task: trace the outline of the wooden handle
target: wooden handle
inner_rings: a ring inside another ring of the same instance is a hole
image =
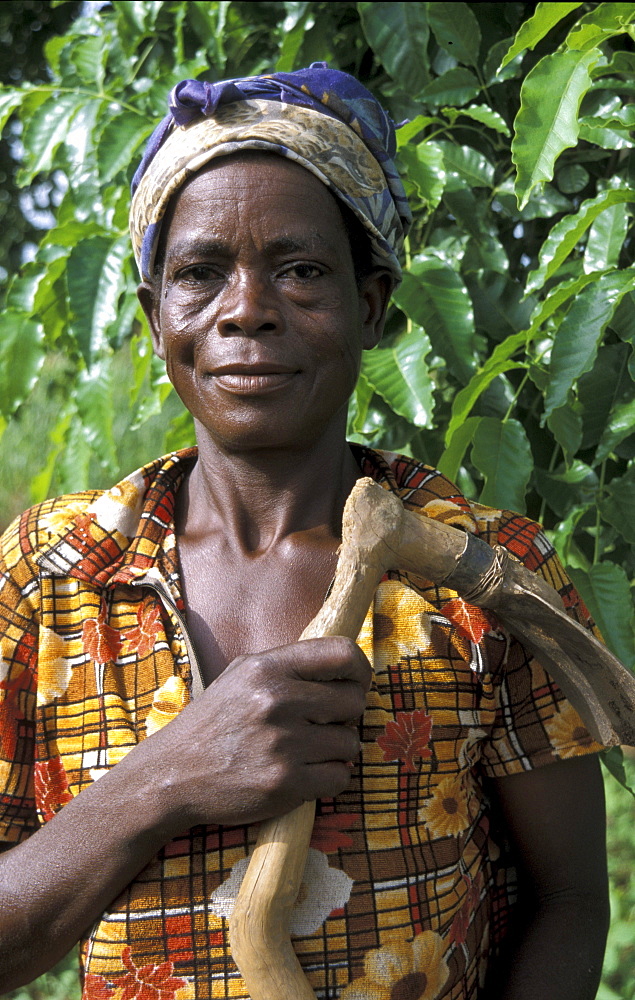
[[[332,591],[320,612],[303,633],[303,639],[333,634],[357,638],[379,582],[387,569],[404,570],[441,584],[461,594],[467,601],[495,610],[502,623],[548,666],[593,735],[605,743],[635,743],[635,678],[592,635],[565,614],[558,594],[540,578],[479,539],[440,522],[405,511],[398,498],[369,479],[358,481],[349,498],[343,514],[342,544]],[[315,994],[307,981],[290,942],[289,921],[300,887],[313,825],[315,804],[311,801],[287,815],[262,823],[258,840],[229,922],[232,953],[252,1000],[315,1000]]]
[[[302,633],[301,639],[335,635],[357,638],[379,582],[386,570],[402,566],[404,550],[413,550],[418,573],[433,579],[443,579],[455,570],[465,549],[466,537],[462,532],[438,522],[408,514],[398,498],[369,479],[360,479],[348,498],[343,514],[342,539],[334,581],[328,598],[318,614]],[[229,920],[231,951],[252,1000],[315,1000],[315,995],[306,979],[290,942],[289,925],[291,911],[298,896],[314,821],[315,803],[310,802],[286,815],[263,823],[252,857]],[[413,518],[416,529],[414,537],[407,518]]]

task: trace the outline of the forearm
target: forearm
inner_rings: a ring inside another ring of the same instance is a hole
[[[527,913],[507,951],[501,957],[500,968],[495,970],[490,990],[486,994],[488,1000],[594,1000],[599,984],[609,923],[608,898],[595,894],[550,900]]]
[[[157,780],[141,755],[136,751],[65,806],[59,813],[26,841],[0,854],[0,993],[28,982],[55,964],[78,940],[83,933],[174,833],[162,812],[161,796]]]

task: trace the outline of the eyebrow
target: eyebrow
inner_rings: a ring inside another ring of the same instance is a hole
[[[186,238],[171,245],[165,258],[166,262],[192,256],[229,258],[233,256],[233,252],[228,242],[222,238],[190,239]],[[288,236],[281,236],[267,242],[265,246],[265,252],[274,253],[304,253],[334,249],[329,241],[325,240],[317,230],[301,238]]]

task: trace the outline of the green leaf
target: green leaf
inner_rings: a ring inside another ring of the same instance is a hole
[[[561,518],[552,531],[548,532],[548,536],[555,548],[562,563],[566,566],[568,571],[573,567],[587,571],[590,564],[577,545],[574,537],[577,527],[591,508],[591,504],[584,504],[579,506],[575,506],[566,514],[560,514]],[[557,513],[559,512],[556,506],[552,505],[553,510]],[[560,487],[557,496],[561,496],[562,489]]]
[[[579,139],[596,145],[604,149],[621,149],[632,148],[633,143],[621,132],[605,126],[600,127],[588,125],[581,120],[579,130]]]
[[[598,505],[603,518],[615,527],[626,540],[631,544],[635,543],[635,468],[631,467],[623,476],[613,479],[605,488],[605,498],[601,500]]]
[[[607,208],[599,214],[591,225],[583,260],[584,271],[588,273],[595,271],[617,266],[628,227],[628,216],[622,204],[617,204]],[[635,201],[635,191],[633,195]]]
[[[486,105],[472,105],[471,107],[458,109],[452,108],[442,108],[442,113],[446,115],[452,123],[460,116],[470,118],[493,129],[500,134],[510,136],[510,132],[505,121],[501,115]]]
[[[487,389],[496,377],[513,369],[526,368],[526,364],[510,361],[511,356],[526,344],[526,333],[522,332],[509,337],[502,343],[498,345],[483,366],[455,396],[452,407],[452,414],[445,436],[446,445],[450,447],[455,435],[466,421],[477,400]]]
[[[569,404],[558,408],[552,412],[547,420],[547,424],[555,439],[562,449],[567,465],[570,465],[581,444],[583,431],[581,414],[575,405]]]
[[[81,241],[74,248],[69,256],[67,273],[70,306],[73,318],[73,328],[78,345],[85,360],[87,368],[91,367],[93,360],[106,346],[106,332],[109,325],[116,319],[118,298],[123,288],[123,262],[129,251],[128,239],[126,235],[113,241],[103,237],[95,237]]]
[[[69,177],[74,203],[92,213],[99,201],[99,191],[93,140],[94,132],[100,109],[98,101],[90,101],[79,108],[68,128],[65,140],[65,148],[69,169]]]
[[[411,144],[413,139],[417,138],[420,134],[428,125],[436,123],[441,124],[441,119],[423,115],[416,115],[415,117],[401,125],[397,126],[396,131],[397,147],[399,151]]]
[[[365,424],[370,404],[374,394],[374,389],[365,376],[360,372],[356,386],[349,402],[347,426],[347,438],[351,440],[351,435],[361,432]]]
[[[24,98],[24,92],[17,90],[8,90],[2,89],[0,92],[0,133],[9,118],[20,105]]]
[[[532,50],[539,41],[558,23],[569,13],[583,4],[580,3],[539,2],[533,16],[523,23],[520,28],[500,64],[499,71],[503,69],[520,53],[527,49]]]
[[[421,3],[397,2],[360,2],[357,6],[360,13],[363,29],[369,44],[387,71],[407,93],[416,96],[430,79],[425,55],[429,36],[426,5]]]
[[[39,472],[31,478],[29,491],[31,504],[40,503],[51,495],[52,489],[52,483],[58,459],[64,448],[71,421],[74,415],[67,408],[58,417],[57,421],[48,435],[48,442],[51,446],[46,455],[46,462]]]
[[[610,189],[593,198],[584,201],[575,215],[568,215],[554,225],[540,249],[538,267],[528,275],[526,292],[530,293],[539,290],[553,276],[569,254],[575,247],[600,213],[614,205],[635,201],[635,192],[627,189]]]
[[[484,250],[491,239],[487,224],[492,222],[488,216],[486,203],[474,189],[466,184],[454,170],[448,170],[446,184],[442,200],[446,209],[456,222],[455,236],[456,246],[452,259],[460,259],[468,244],[467,237],[473,237]],[[484,267],[490,270],[498,268],[495,263],[490,262],[476,265],[477,270]],[[502,258],[499,251],[499,265],[508,267],[508,262],[503,250]]]
[[[85,105],[85,98],[77,94],[64,93],[47,99],[34,113],[26,123],[23,135],[25,151],[25,166],[19,171],[19,184],[24,185],[29,184],[38,173],[51,169],[55,154],[61,143],[65,141],[69,127],[77,113]]]
[[[101,235],[106,235],[102,226],[92,220],[88,221],[78,221],[74,218],[70,221],[65,221],[51,229],[47,235],[47,243],[51,246],[63,248],[72,248],[79,242],[92,236]]]
[[[548,319],[572,298],[576,296],[588,285],[597,281],[602,277],[602,272],[587,275],[584,274],[570,280],[561,282],[551,290],[545,300],[539,302],[531,316],[531,324],[526,333],[527,342],[535,338]]]
[[[280,48],[280,53],[275,68],[277,72],[291,72],[296,66],[296,60],[300,51],[306,33],[315,23],[315,15],[311,4],[305,2],[286,5],[287,15],[282,26],[282,42]]]
[[[471,71],[463,67],[456,67],[449,70],[426,85],[421,91],[419,97],[422,103],[428,107],[438,108],[444,105],[463,105],[477,96],[480,92],[481,88],[477,79]]]
[[[0,316],[0,414],[8,418],[24,400],[32,388],[44,360],[44,333],[40,324],[23,313],[5,309]]]
[[[593,50],[589,53],[557,52],[543,57],[527,75],[521,88],[521,105],[514,123],[514,137],[512,141],[512,159],[517,168],[516,191],[519,207],[526,205],[531,192],[538,184],[551,180],[556,159],[564,149],[576,145],[579,131],[578,112],[581,101],[591,84],[590,69],[599,59],[599,52]]]
[[[515,510],[522,513],[525,509],[525,496],[533,465],[533,459],[530,446],[524,429],[518,421],[514,420],[501,421],[493,417],[482,417],[476,429],[471,455],[472,462],[483,476],[485,483],[479,499],[481,503],[498,508]]]
[[[575,194],[583,190],[589,182],[590,174],[582,164],[576,163],[571,163],[559,168],[556,175],[557,184],[560,190],[566,194]]]
[[[602,115],[591,115],[580,118],[581,124],[586,124],[591,126],[610,127],[624,130],[628,132],[632,131],[635,127],[635,107],[629,104],[628,106],[614,109]]]
[[[551,479],[556,482],[577,485],[591,482],[594,489],[597,487],[598,479],[594,471],[586,464],[580,460],[575,460],[571,465],[567,467],[561,472],[556,471],[549,474]]]
[[[622,341],[635,345],[635,294],[631,293],[627,293],[621,301],[617,308],[611,323],[611,327],[615,331]]]
[[[429,336],[435,351],[444,357],[453,374],[461,381],[467,381],[475,368],[474,329],[472,305],[467,291],[459,275],[450,267],[434,256],[420,255],[412,261],[410,272],[404,274],[403,282],[396,291],[394,297],[397,304],[413,321],[421,326]]]
[[[103,61],[107,55],[107,50],[104,46],[102,38],[97,35],[89,35],[74,44],[70,53],[70,58],[80,78],[87,83],[95,84],[101,89],[104,70]]]
[[[410,330],[400,334],[390,341],[382,342],[371,351],[364,352],[362,360],[362,372],[368,382],[396,413],[420,427],[430,426],[434,405],[431,380],[425,359],[431,350],[430,341],[422,329],[414,325]]]
[[[606,644],[624,665],[632,670],[635,666],[635,638],[633,630],[633,605],[629,581],[623,568],[608,562],[594,564],[586,572],[567,566],[567,572],[595,620]]]
[[[111,357],[107,355],[92,367],[91,371],[82,373],[75,390],[75,400],[85,439],[100,465],[111,474],[115,475],[118,467],[117,454],[113,433],[114,410],[113,405]]]
[[[44,270],[42,264],[37,261],[31,261],[24,265],[20,273],[13,279],[7,292],[6,305],[13,311],[28,314],[32,313],[37,290],[43,276]]]
[[[487,86],[497,85],[520,75],[522,64],[522,54],[518,54],[502,67],[501,60],[510,47],[513,39],[506,37],[494,43],[487,54],[483,64],[482,73]]]
[[[150,134],[153,129],[153,123],[145,122],[143,117],[130,111],[125,111],[109,121],[100,136],[97,149],[97,155],[101,181],[106,184],[113,179],[120,170],[128,170],[132,161],[134,153]]]
[[[606,432],[614,409],[633,395],[633,384],[629,375],[628,365],[631,352],[627,344],[615,343],[601,345],[592,370],[580,377],[576,390],[578,399],[583,408],[583,438],[581,447],[585,450],[597,446]],[[600,457],[598,452],[595,459],[596,464],[606,456]]]
[[[429,24],[439,45],[460,63],[478,66],[481,35],[478,21],[468,4],[460,2],[449,2],[428,2],[428,16]]]
[[[187,410],[183,409],[184,410],[171,420],[171,421],[165,436],[164,449],[165,452],[177,450],[192,446],[196,441],[196,435],[192,416]]]
[[[533,471],[532,479],[539,496],[544,499],[558,520],[554,534],[554,542],[561,557],[571,558],[571,554],[576,547],[572,537],[567,537],[567,533],[573,534],[582,515],[581,511],[585,512],[591,508],[595,509],[594,502],[597,491],[597,476],[583,463],[574,462],[569,472],[575,472],[577,482],[564,482],[562,476],[547,472],[537,467]],[[583,478],[577,479],[577,474],[583,474],[577,467],[582,466],[587,472]]]
[[[597,7],[582,17],[569,33],[564,43],[567,48],[580,51],[587,51],[599,45],[609,38],[624,31],[626,25],[630,23],[635,17],[635,11],[630,4],[611,2],[605,2],[597,5]]]
[[[137,429],[153,416],[161,413],[165,402],[173,391],[162,361],[151,352],[149,362],[149,385],[140,392],[135,405],[131,425],[131,429]]]
[[[508,337],[528,327],[534,302],[522,297],[523,291],[521,284],[509,278],[508,274],[495,271],[484,271],[476,268],[470,274],[464,257],[464,265],[463,269],[466,273],[466,282],[474,308],[476,330],[493,341],[502,342]]]
[[[561,212],[570,212],[572,207],[571,201],[558,191],[554,186],[550,185],[540,189],[534,189],[524,208],[519,212],[513,186],[513,180],[508,178],[495,188],[496,201],[500,204],[507,216],[516,222],[520,220],[524,221],[536,218],[550,218],[554,215]]]
[[[469,417],[461,422],[447,439],[447,445],[437,463],[438,469],[452,481],[456,480],[467,449],[473,441],[476,430],[482,418],[478,417]]]
[[[439,140],[437,144],[443,153],[446,170],[454,172],[472,187],[492,187],[494,179],[494,166],[483,154],[470,146],[458,146],[446,140]]]
[[[550,362],[550,380],[545,399],[545,414],[547,418],[551,412],[567,402],[568,393],[580,375],[592,368],[599,343],[621,297],[633,286],[634,276],[632,272],[609,272],[580,293],[561,322],[556,335]]]
[[[413,148],[403,147],[399,155],[401,163],[405,166],[408,178],[414,185],[421,200],[431,209],[437,208],[443,194],[446,178],[443,153],[439,146],[432,142],[424,142]]]
[[[619,444],[626,438],[635,433],[635,399],[631,399],[617,405],[613,410],[600,440],[596,456],[596,462],[600,462],[607,458],[615,448]]]
[[[600,759],[613,778],[632,795],[635,796],[635,790],[629,783],[629,778],[626,773],[624,765],[624,753],[621,746],[614,746],[602,754]],[[611,990],[605,998],[598,992],[598,1000],[620,1000],[620,995]]]

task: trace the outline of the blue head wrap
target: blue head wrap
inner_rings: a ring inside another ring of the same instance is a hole
[[[398,280],[401,272],[399,257],[411,217],[407,199],[393,160],[396,151],[395,130],[391,119],[371,93],[350,74],[328,68],[326,63],[313,63],[308,69],[216,82],[185,80],[175,86],[169,96],[169,112],[151,136],[132,183],[131,229],[137,262],[144,278],[151,279],[160,226],[170,198],[186,179],[215,157],[250,149],[268,150],[293,159],[316,175],[355,213],[370,234],[374,263],[389,268]]]

